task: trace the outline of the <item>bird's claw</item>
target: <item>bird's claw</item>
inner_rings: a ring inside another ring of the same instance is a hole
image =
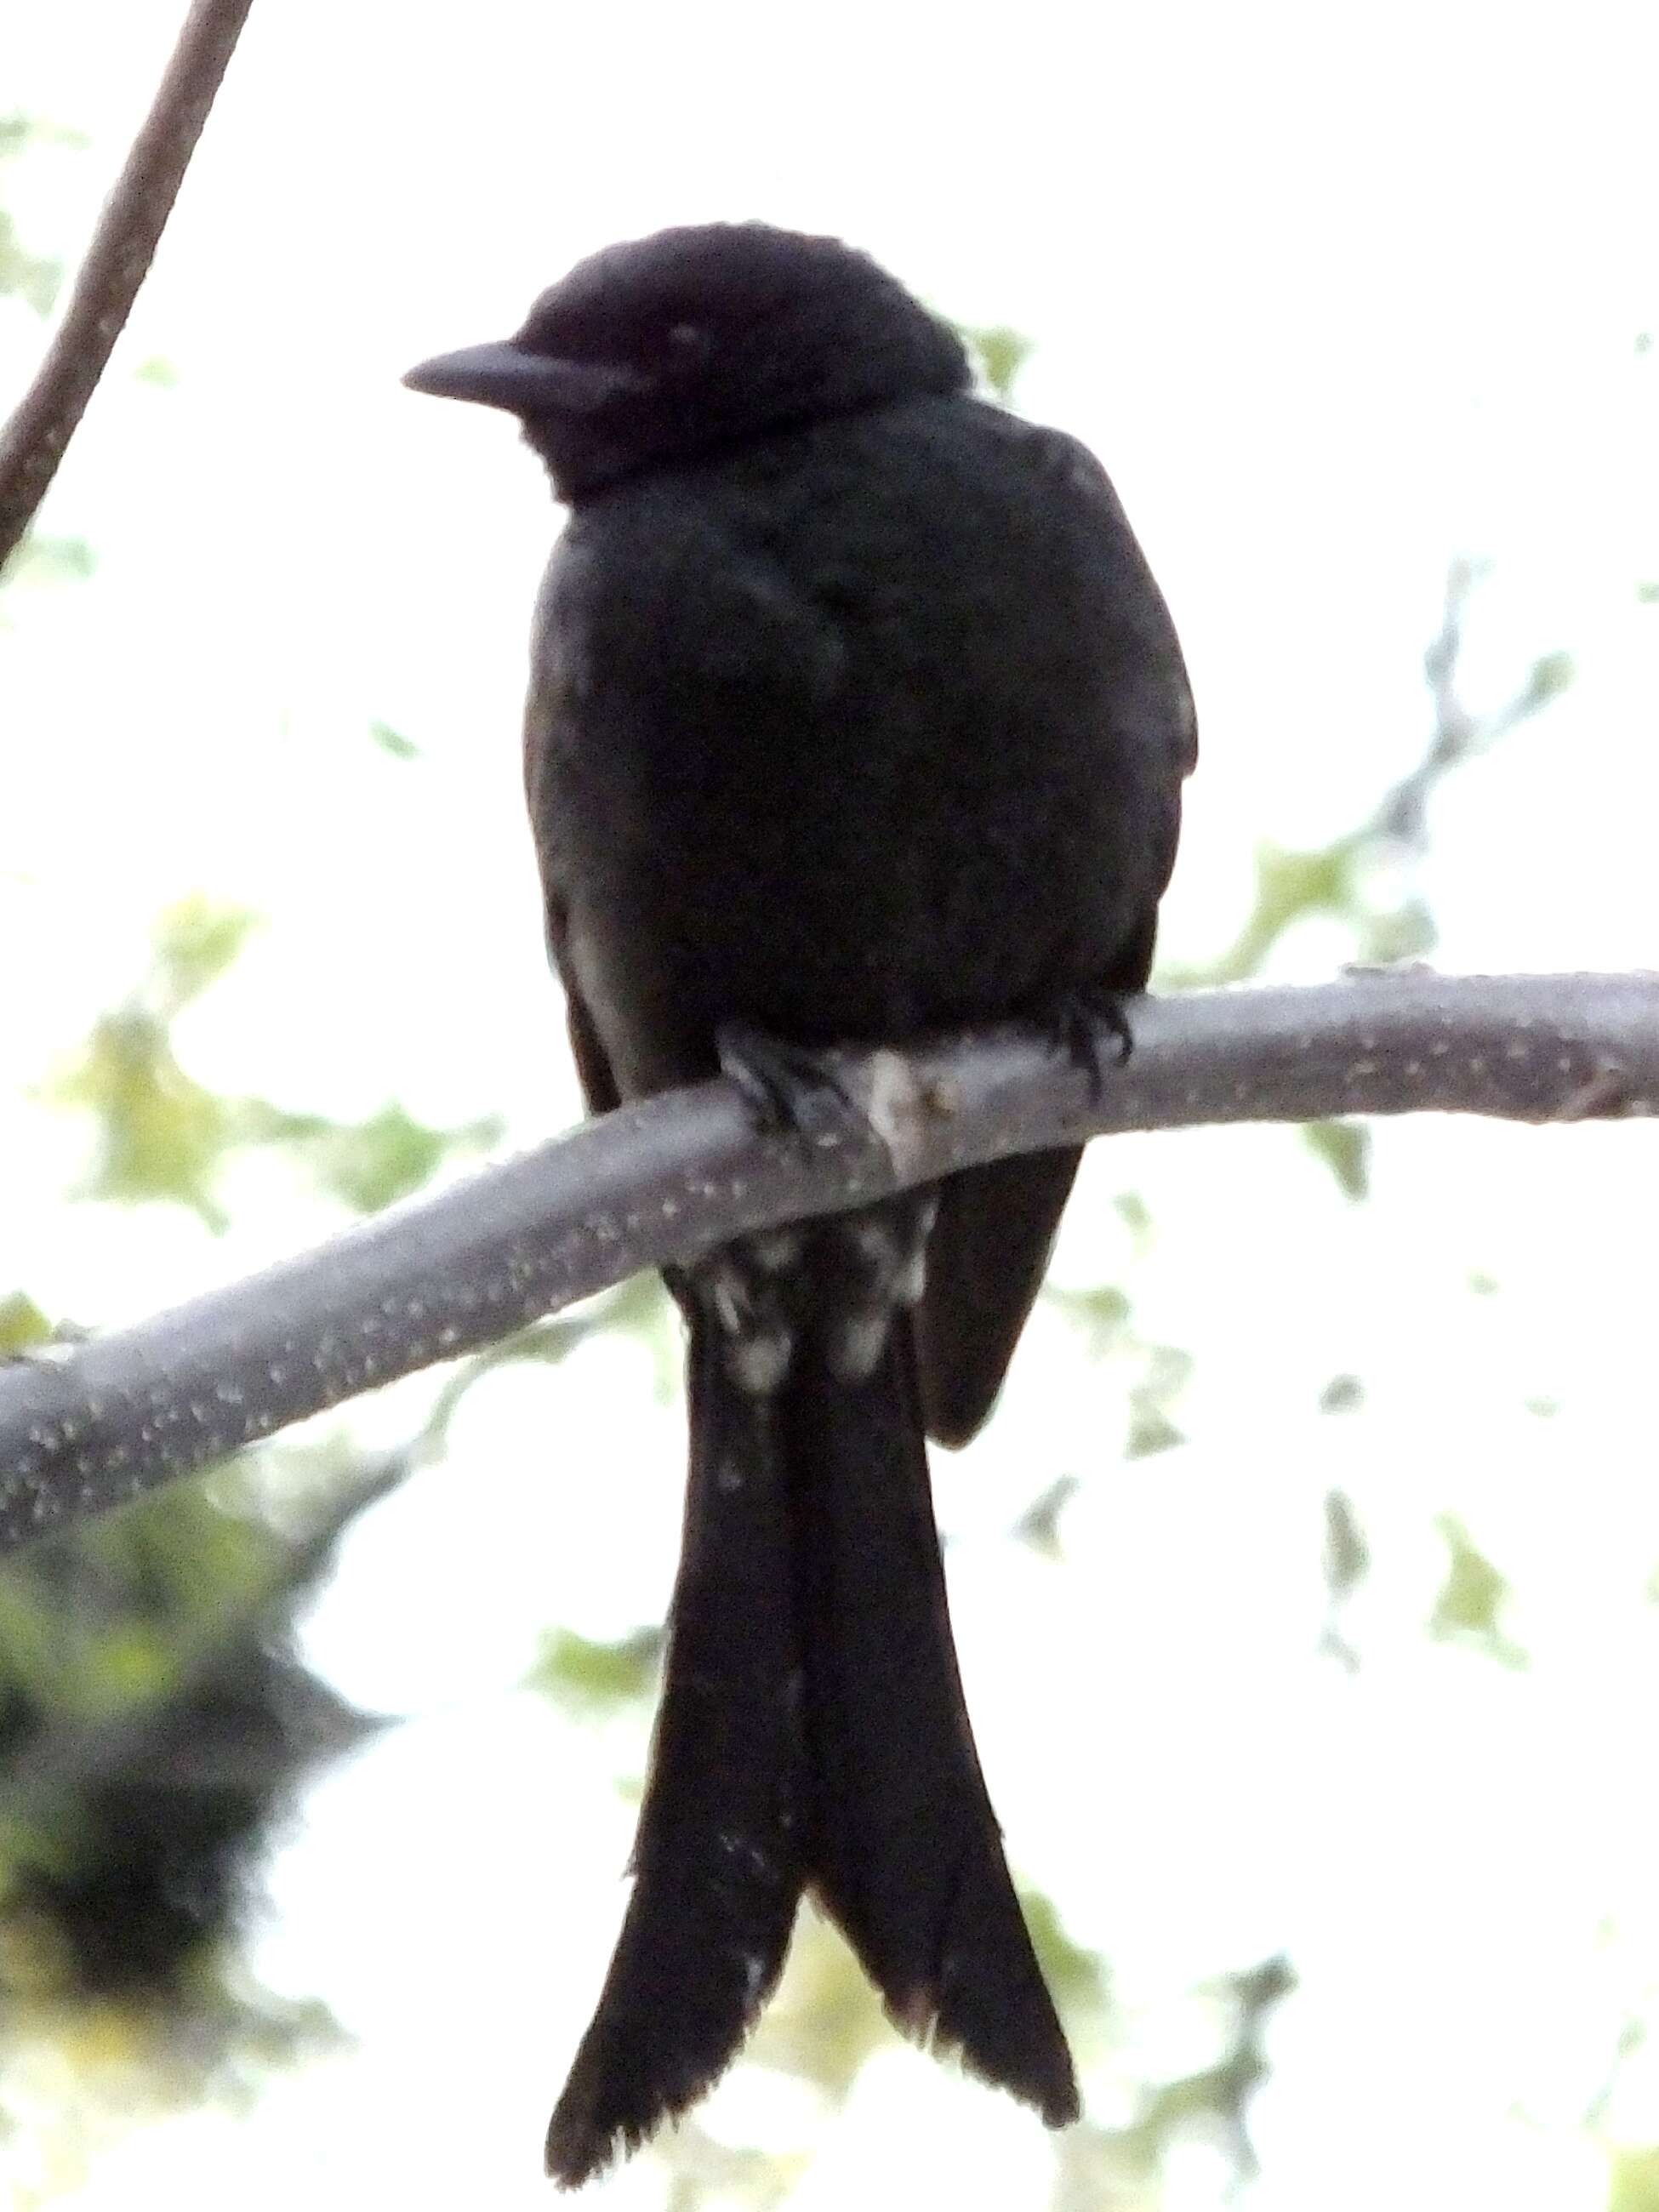
[[[1104,1091],[1108,1047],[1112,1066],[1121,1067],[1127,1062],[1133,1047],[1133,1033],[1121,994],[1103,988],[1068,991],[1049,1011],[1044,1024],[1054,1044],[1087,1079],[1091,1104],[1099,1104]]]
[[[867,1133],[866,1118],[841,1085],[824,1054],[775,1037],[745,1023],[730,1022],[720,1026],[714,1038],[721,1072],[737,1086],[761,1131],[793,1133],[812,1139]]]

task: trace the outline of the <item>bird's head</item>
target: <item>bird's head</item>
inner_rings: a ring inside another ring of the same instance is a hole
[[[610,247],[586,259],[538,299],[514,337],[434,357],[404,379],[414,391],[503,408],[520,416],[528,441],[546,462],[559,496],[570,501],[647,466],[691,458],[777,430],[904,398],[967,388],[969,368],[957,337],[866,256],[835,240],[748,223],[680,228]]]

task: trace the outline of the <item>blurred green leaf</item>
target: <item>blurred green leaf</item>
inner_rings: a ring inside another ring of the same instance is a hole
[[[259,1098],[222,1097],[196,1082],[178,1061],[170,1036],[171,1020],[226,975],[261,919],[254,911],[196,894],[173,904],[155,922],[149,972],[128,1006],[100,1018],[86,1042],[47,1085],[47,1097],[94,1114],[100,1135],[96,1162],[78,1194],[125,1202],[164,1201],[185,1205],[216,1232],[226,1224],[215,1185],[227,1154],[239,1146],[285,1146],[329,1194],[358,1212],[374,1212],[422,1187],[453,1151],[483,1149],[498,1140],[501,1124],[491,1116],[456,1129],[431,1128],[394,1101],[358,1123],[288,1110]]]
[[[1328,1413],[1342,1413],[1356,1409],[1363,1404],[1364,1395],[1364,1386],[1358,1376],[1347,1373],[1333,1376],[1321,1392],[1318,1402],[1320,1412]]]
[[[0,1359],[49,1342],[52,1334],[51,1324],[34,1302],[21,1291],[0,1296]]]
[[[1434,1524],[1447,1545],[1449,1556],[1446,1576],[1430,1618],[1429,1634],[1437,1640],[1477,1648],[1508,1668],[1521,1669],[1528,1664],[1526,1652],[1503,1631],[1500,1617],[1511,1589],[1506,1578],[1475,1545],[1464,1525],[1453,1515],[1442,1515]]]
[[[227,1219],[212,1190],[213,1179],[222,1154],[234,1136],[234,1115],[226,1103],[187,1077],[174,1057],[165,1024],[149,1012],[130,1010],[100,1018],[84,1046],[49,1087],[48,1095],[60,1104],[88,1109],[96,1119],[99,1134],[98,1156],[79,1195],[129,1202],[166,1200],[187,1206],[217,1232]]]
[[[1607,2212],[1659,2212],[1659,2147],[1615,2148],[1609,2159]]]
[[[1136,1191],[1121,1191],[1113,1198],[1114,1207],[1138,1244],[1143,1243],[1150,1236],[1152,1227],[1152,1217],[1144,1197]]]
[[[1295,851],[1264,842],[1256,854],[1257,910],[1261,924],[1278,933],[1289,921],[1311,912],[1342,912],[1352,900],[1353,841],[1344,838],[1321,850]]]
[[[262,1141],[281,1140],[293,1146],[324,1189],[358,1212],[373,1212],[423,1187],[453,1149],[483,1149],[498,1139],[501,1124],[492,1117],[454,1130],[439,1129],[420,1122],[394,1101],[358,1123],[335,1122],[320,1116],[285,1114],[250,1101],[246,1109],[247,1132]]]
[[[85,580],[94,570],[97,558],[88,543],[77,537],[51,535],[32,529],[25,537],[8,572],[8,582],[23,582],[46,586]]]
[[[1105,1284],[1081,1288],[1046,1285],[1042,1293],[1044,1303],[1060,1310],[1083,1334],[1086,1357],[1094,1361],[1121,1344],[1130,1327],[1132,1307],[1127,1294],[1115,1285]]]
[[[999,325],[979,328],[957,325],[959,334],[976,360],[987,384],[1000,401],[1008,403],[1019,372],[1034,350],[1033,340],[1009,326]]]
[[[1427,902],[1413,893],[1392,906],[1371,907],[1357,918],[1355,930],[1358,951],[1363,963],[1388,967],[1420,959],[1432,950],[1437,939],[1437,930]]]
[[[1133,1411],[1124,1449],[1126,1458],[1132,1460],[1152,1455],[1178,1446],[1186,1441],[1184,1432],[1176,1426],[1160,1406],[1137,1405]]]
[[[1256,848],[1255,892],[1251,908],[1231,946],[1202,969],[1176,970],[1176,981],[1220,985],[1248,980],[1258,974],[1281,936],[1296,922],[1313,914],[1355,916],[1361,910],[1357,888],[1357,866],[1366,844],[1363,834],[1340,838],[1323,850],[1294,851],[1264,842]]]
[[[181,2098],[198,2100],[214,2068],[262,2054],[278,2061],[325,2027],[325,2013],[271,2001],[222,1950],[242,1921],[247,1866],[300,1778],[319,1760],[361,1740],[376,1726],[298,1666],[286,1641],[292,1617],[328,1565],[338,1534],[396,1478],[381,1461],[343,1458],[338,1447],[309,1447],[312,1483],[283,1486],[289,1504],[281,1527],[228,1501],[248,1490],[220,1470],[80,1528],[56,1534],[0,1564],[0,2025],[9,2041],[44,2031],[55,2046],[95,2030],[113,2005],[155,2040],[133,2058],[148,2097],[173,2073]]]
[[[61,288],[64,273],[61,263],[52,258],[30,253],[21,244],[11,218],[0,210],[0,296],[18,297],[42,318],[50,313]]]
[[[1193,1366],[1192,1355],[1177,1347],[1153,1344],[1146,1347],[1142,1373],[1129,1392],[1131,1419],[1124,1451],[1130,1459],[1151,1455],[1184,1443],[1186,1437],[1170,1419],[1170,1406],[1184,1388]]]
[[[612,1644],[591,1641],[568,1629],[560,1629],[548,1638],[529,1679],[530,1684],[566,1705],[599,1714],[644,1698],[654,1682],[662,1643],[660,1631],[643,1631]]]
[[[1370,1563],[1370,1553],[1352,1500],[1340,1489],[1328,1491],[1324,1501],[1325,1543],[1323,1561],[1327,1586],[1332,1595],[1339,1599],[1347,1596],[1364,1577]]]
[[[1301,1138],[1311,1152],[1328,1167],[1342,1194],[1352,1200],[1364,1200],[1369,1194],[1369,1173],[1372,1139],[1369,1127],[1358,1121],[1328,1120],[1303,1125]]]
[[[15,111],[0,118],[0,162],[13,158],[32,147],[84,150],[90,142],[84,131]]]
[[[1067,1936],[1052,1902],[1044,1893],[1022,1888],[1019,1900],[1033,1947],[1049,1991],[1063,2014],[1066,2010],[1103,2012],[1109,2003],[1109,1982],[1104,1965],[1097,1954],[1078,1945]]]
[[[0,1564],[0,1754],[15,1741],[63,1740],[64,1757],[50,1764],[26,1793],[16,1759],[8,1759],[7,1812],[25,1826],[0,1832],[0,1889],[9,1864],[49,1872],[73,1858],[84,1808],[74,1789],[81,1765],[112,1755],[111,1725],[154,1709],[182,1691],[230,1621],[248,1616],[278,1592],[294,1548],[263,1524],[216,1506],[200,1480],[143,1500],[131,1509],[34,1547]],[[67,1746],[78,1739],[83,1750],[70,1760]]]
[[[260,919],[253,910],[211,900],[204,894],[192,894],[161,912],[154,929],[153,975],[156,998],[167,1018],[197,998],[224,974],[240,953]]]
[[[400,761],[414,761],[422,757],[421,748],[386,723],[378,720],[371,722],[369,732],[372,741],[390,757]]]
[[[1369,1570],[1371,1555],[1357,1511],[1346,1492],[1334,1488],[1327,1492],[1323,1502],[1324,1536],[1322,1566],[1328,1607],[1316,1647],[1323,1656],[1334,1658],[1351,1674],[1358,1672],[1362,1659],[1359,1652],[1342,1632],[1341,1620],[1346,1603]]]
[[[1016,1536],[1042,1555],[1057,1561],[1062,1557],[1059,1537],[1059,1522],[1061,1513],[1080,1486],[1077,1476],[1067,1474],[1058,1477],[1044,1489],[1013,1526]]]
[[[1576,672],[1573,658],[1568,652],[1559,650],[1540,656],[1534,664],[1522,696],[1528,709],[1537,709],[1561,695],[1574,681]]]
[[[18,297],[41,317],[52,312],[64,272],[58,260],[33,253],[23,246],[10,217],[0,210],[0,295]],[[0,118],[0,164],[37,147],[83,148],[88,142],[83,136],[16,112]]]

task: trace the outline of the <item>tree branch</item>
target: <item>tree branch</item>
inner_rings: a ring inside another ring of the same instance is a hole
[[[1540,1122],[1659,1113],[1659,975],[1449,978],[1413,969],[1363,972],[1322,987],[1197,993],[1133,1005],[1133,1053],[1124,1067],[1107,1066],[1097,1099],[1085,1073],[1028,1030],[1004,1030],[896,1052],[834,1055],[836,1079],[857,1111],[844,1130],[813,1139],[757,1133],[735,1088],[719,1080],[627,1107],[429,1199],[387,1212],[319,1249],[102,1339],[26,1358],[0,1370],[0,1550],[120,1503],[385,1381],[477,1348],[640,1269],[693,1258],[733,1235],[811,1213],[834,1212],[981,1161],[1114,1131],[1426,1111],[1473,1113]]]
[[[104,369],[145,276],[252,0],[194,0],[149,112],[102,211],[62,322],[28,390],[0,434],[0,568],[3,568],[32,522]]]

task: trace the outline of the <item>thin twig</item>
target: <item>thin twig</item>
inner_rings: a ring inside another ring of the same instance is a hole
[[[736,1088],[717,1081],[629,1106],[428,1200],[392,1210],[313,1251],[119,1332],[0,1367],[0,1550],[120,1503],[379,1383],[473,1350],[643,1268],[691,1259],[731,1237],[791,1218],[841,1209],[978,1162],[1114,1131],[1432,1110],[1545,1122],[1659,1113],[1659,975],[1449,978],[1405,969],[1364,972],[1322,987],[1203,992],[1132,1005],[1133,1053],[1124,1066],[1105,1066],[1097,1096],[1085,1072],[1029,1031],[999,1030],[899,1053],[836,1055],[836,1082],[859,1111],[822,1138],[757,1133]]]
[[[102,374],[145,276],[252,0],[194,0],[149,112],[105,205],[60,325],[29,388],[0,434],[0,568],[8,562],[29,527]]]

